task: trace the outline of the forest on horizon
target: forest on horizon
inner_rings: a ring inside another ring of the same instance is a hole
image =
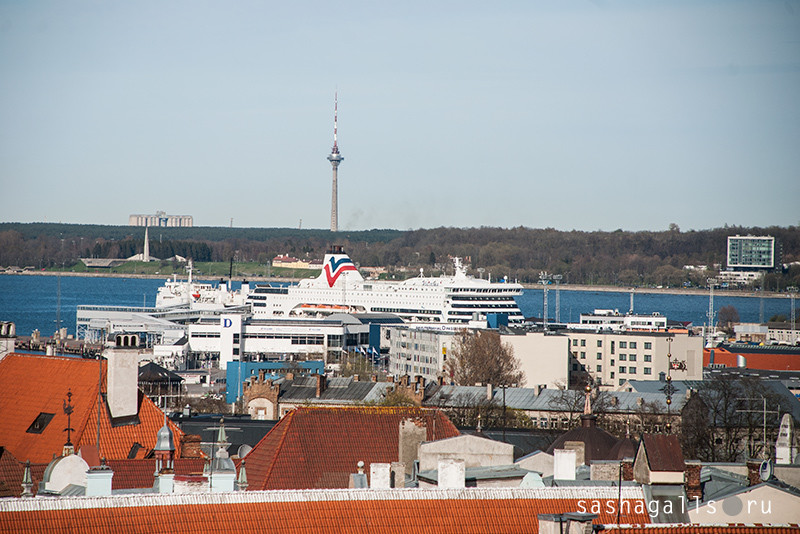
[[[449,257],[459,256],[474,275],[504,277],[524,283],[537,283],[541,271],[562,276],[562,283],[596,285],[641,286],[649,285],[680,286],[687,282],[702,287],[707,277],[713,274],[715,264],[725,269],[727,237],[734,235],[762,235],[776,237],[779,261],[789,268],[767,274],[764,280],[767,291],[782,291],[788,286],[800,286],[800,227],[747,227],[729,226],[714,229],[681,231],[675,224],[667,231],[562,231],[551,228],[440,228],[403,231],[390,229],[331,233],[327,230],[307,229],[199,227],[183,228],[150,227],[150,254],[163,259],[178,255],[192,258],[196,262],[257,262],[266,265],[275,255],[286,254],[300,258],[321,258],[331,245],[341,245],[356,263],[363,267],[385,267],[391,273],[414,276],[422,267],[428,275],[452,269]],[[144,227],[87,225],[48,223],[0,223],[0,266],[69,267],[84,257],[105,258],[126,258],[143,251]],[[710,272],[686,270],[685,265],[707,265]]]

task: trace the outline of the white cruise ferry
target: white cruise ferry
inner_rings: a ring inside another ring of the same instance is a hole
[[[177,275],[159,288],[156,297],[156,308],[161,309],[168,308],[183,307],[194,310],[218,310],[233,306],[243,306],[247,295],[250,290],[248,282],[244,282],[241,289],[237,291],[231,290],[225,282],[221,280],[218,286],[208,283],[193,281],[193,264],[191,258],[187,265],[188,280],[178,280]]]
[[[509,325],[523,322],[523,316],[514,298],[522,293],[522,287],[519,283],[493,282],[468,276],[459,258],[454,258],[455,274],[451,276],[431,277],[420,276],[400,282],[364,280],[351,259],[338,246],[324,257],[322,273],[317,277],[303,280],[296,285],[280,286],[274,284],[256,285],[248,297],[255,318],[264,318],[317,315],[336,313],[393,313],[410,322],[467,323],[477,315],[482,318],[491,313],[507,313]]]

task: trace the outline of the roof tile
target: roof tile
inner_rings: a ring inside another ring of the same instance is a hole
[[[29,460],[33,463],[47,463],[56,455],[61,454],[66,438],[64,430],[68,425],[63,405],[70,390],[73,394],[71,402],[74,407],[69,424],[74,430],[72,441],[78,450],[83,445],[95,444],[97,439],[98,376],[102,376],[101,393],[105,393],[105,361],[90,360],[71,357],[59,357],[11,353],[0,360],[0,443],[20,461]],[[100,456],[112,459],[127,458],[134,443],[142,445],[136,457],[143,458],[155,445],[158,431],[163,424],[163,412],[140,392],[138,422],[128,425],[112,426],[105,400],[101,398],[100,421]],[[40,413],[54,414],[52,418],[40,433],[31,433],[27,430]],[[175,437],[176,455],[180,455],[182,431],[170,420],[169,425]]]
[[[358,461],[368,463],[397,461],[399,454],[398,438],[400,421],[414,417],[424,421],[427,431],[427,441],[460,435],[458,430],[441,411],[414,407],[385,407],[309,408],[303,407],[289,413],[262,439],[246,457],[250,489],[289,489],[344,488],[348,486],[350,474],[354,472]]]

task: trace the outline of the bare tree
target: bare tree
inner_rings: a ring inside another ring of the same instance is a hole
[[[718,313],[718,317],[720,328],[729,335],[733,335],[734,331],[733,328],[734,324],[740,321],[738,310],[732,305],[730,305],[721,307]]]
[[[735,462],[747,457],[756,457],[769,452],[769,448],[777,436],[778,418],[771,414],[766,420],[759,409],[765,400],[769,410],[785,412],[790,410],[781,397],[767,387],[759,380],[748,377],[741,378],[729,375],[720,375],[704,381],[697,391],[682,409],[681,441],[685,457],[709,461]],[[767,435],[764,443],[765,429]]]
[[[513,348],[508,344],[502,343],[499,333],[481,330],[476,332],[463,330],[456,335],[447,365],[448,370],[454,382],[459,385],[473,385],[477,383],[509,386],[514,385],[523,386],[524,375],[520,368],[520,363],[513,353]]]

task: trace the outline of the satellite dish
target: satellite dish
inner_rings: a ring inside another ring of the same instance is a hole
[[[237,451],[239,458],[244,458],[252,449],[251,445],[246,444],[242,444]]]
[[[762,481],[767,481],[772,477],[773,471],[773,466],[770,459],[762,462],[759,468],[759,475]]]

